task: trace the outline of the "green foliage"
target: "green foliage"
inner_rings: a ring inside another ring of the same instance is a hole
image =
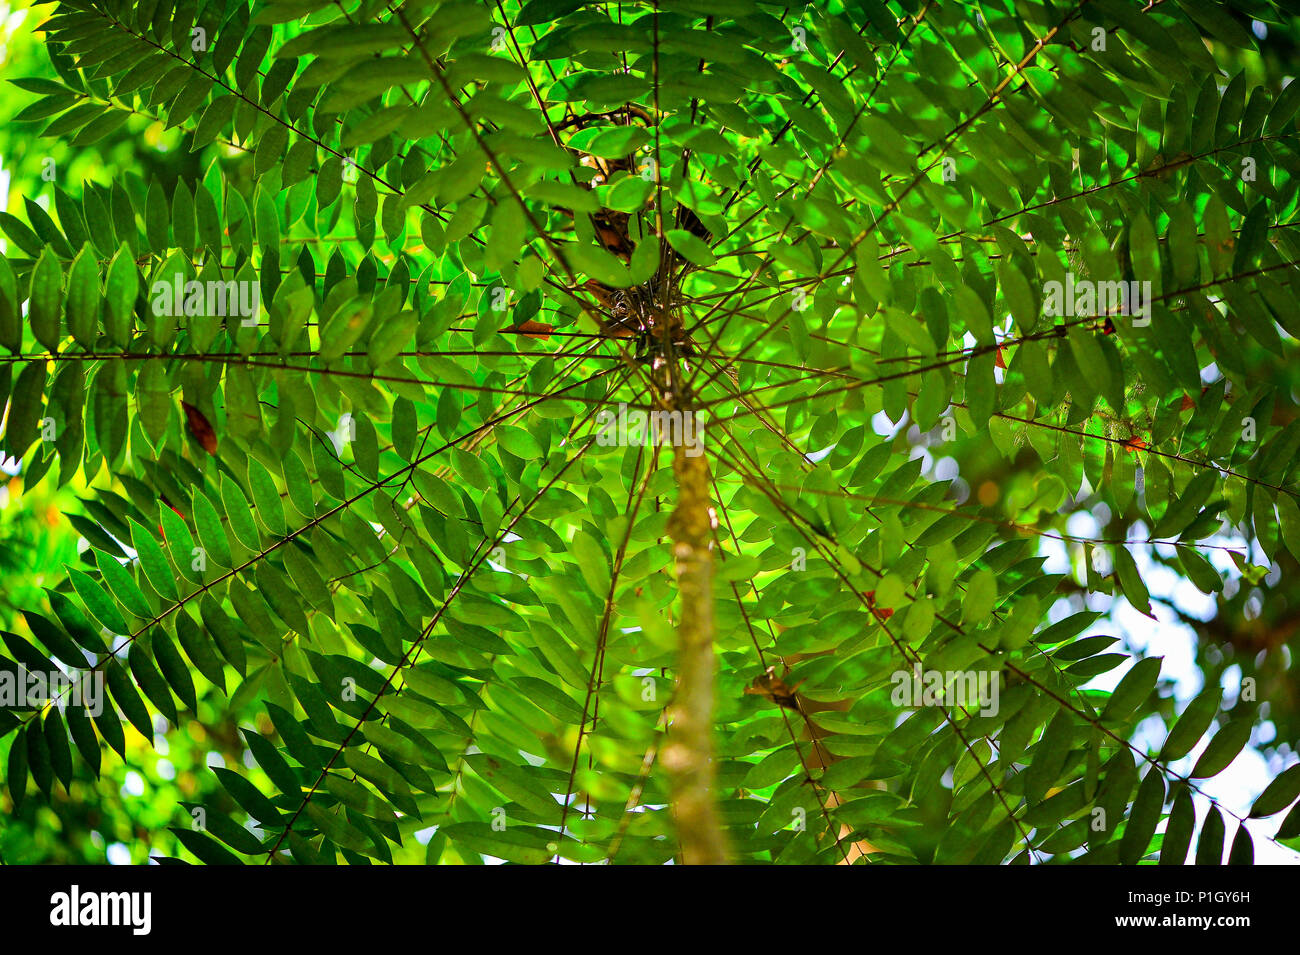
[[[72,1],[40,8],[52,77],[9,77],[28,100],[14,120],[59,162],[101,148],[112,178],[24,180],[45,191],[0,216],[0,388],[9,402],[2,451],[22,462],[23,495],[57,487],[84,548],[16,600],[0,676],[72,671],[105,684],[105,710],[7,705],[0,713],[9,814],[48,843],[33,807],[48,802],[62,820],[120,799],[99,777],[126,759],[153,784],[150,849],[200,862],[666,862],[678,852],[662,749],[682,615],[672,543],[683,447],[608,441],[602,415],[670,407],[700,412],[712,493],[716,799],[735,860],[762,863],[1222,860],[1228,819],[1231,862],[1253,859],[1251,835],[1217,802],[1197,829],[1191,800],[1256,737],[1262,701],[1285,743],[1298,735],[1288,635],[1202,652],[1206,689],[1178,714],[1155,652],[1105,692],[1090,685],[1136,655],[1096,628],[1107,594],[1152,617],[1178,612],[1155,571],[1167,568],[1230,607],[1300,555],[1296,419],[1298,83],[1281,88],[1279,63],[1300,33],[1267,3],[1013,3],[831,2],[804,9],[724,0],[638,5],[555,2]],[[176,166],[110,161],[134,137],[175,144]],[[1280,815],[1300,794],[1295,766],[1260,794],[1251,816]],[[165,790],[149,746],[176,745],[183,783]],[[1046,542],[1064,542],[1072,572],[1046,572]],[[1263,695],[1220,690],[1229,663]],[[1064,533],[1080,512],[1106,527],[1096,538]],[[1300,818],[1292,807],[1275,839],[1296,847]]]

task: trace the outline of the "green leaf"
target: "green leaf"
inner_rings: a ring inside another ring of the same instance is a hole
[[[681,229],[669,229],[664,231],[664,236],[672,248],[690,263],[705,268],[713,266],[717,261],[716,257],[706,242],[687,230]]]
[[[211,683],[224,693],[225,689],[224,665],[216,654],[212,638],[202,630],[186,612],[180,610],[175,617],[175,624],[177,637],[186,655],[197,670]],[[171,680],[169,675],[169,681],[175,689],[178,685]]]
[[[162,673],[168,684],[178,699],[192,710],[197,710],[197,699],[194,685],[187,666],[166,632],[156,627],[151,633],[151,644],[155,658]]]
[[[1062,711],[1051,720],[1035,748],[1032,761],[1024,773],[1026,798],[1033,804],[1041,800],[1062,771],[1069,751],[1073,730],[1068,717]]]
[[[55,774],[63,783],[66,790],[71,786],[74,770],[68,736],[63,720],[57,707],[52,707],[47,712],[44,722],[43,733],[51,765]]]
[[[21,615],[33,633],[50,653],[71,667],[79,669],[86,665],[85,654],[58,625],[36,612],[24,610]],[[39,668],[46,671],[53,670],[53,666]]]
[[[174,725],[179,722],[179,717],[165,681],[138,641],[134,641],[128,652],[128,665],[132,676],[144,694],[167,720]]]
[[[100,552],[96,554],[96,565],[99,570],[104,583],[124,609],[135,616],[147,619],[153,615],[153,610],[144,594],[129,571],[110,554]]]
[[[118,346],[125,347],[130,341],[133,313],[139,290],[139,275],[130,249],[124,242],[110,263],[105,285],[105,300],[110,336]]]
[[[1197,843],[1195,858],[1195,865],[1222,865],[1225,829],[1221,811],[1217,806],[1211,806],[1204,819]]]
[[[212,770],[223,786],[243,809],[265,826],[281,825],[281,815],[269,799],[241,775],[215,766]]]
[[[499,425],[494,431],[497,440],[503,449],[527,461],[539,460],[544,457],[541,446],[533,435],[524,429],[508,425]]]
[[[1123,544],[1112,547],[1115,564],[1115,573],[1125,597],[1133,607],[1141,613],[1155,619],[1151,611],[1149,593],[1139,573],[1133,556]]]
[[[1142,703],[1146,701],[1156,684],[1160,671],[1163,657],[1152,657],[1138,661],[1125,675],[1112,693],[1099,717],[1104,722],[1122,722],[1130,718]]]
[[[61,295],[63,275],[59,259],[51,249],[45,248],[32,272],[30,293],[29,316],[33,333],[38,342],[51,352],[56,351],[62,336],[60,325]]]
[[[972,578],[967,588],[965,598],[962,604],[961,617],[964,625],[977,625],[986,621],[992,613],[998,590],[996,576],[987,569],[981,569]]]
[[[153,736],[152,721],[144,704],[130,679],[116,660],[110,660],[105,669],[106,682],[115,702],[139,733],[147,740],[151,740]]]
[[[68,276],[67,315],[69,330],[79,345],[89,349],[93,347],[98,334],[101,295],[100,291],[96,256],[88,243],[75,258]]]
[[[534,865],[545,863],[559,850],[561,837],[558,833],[548,830],[526,826],[508,826],[502,830],[494,830],[488,823],[474,822],[461,822],[440,828],[454,846],[472,852],[503,859],[510,862]]]
[[[203,832],[171,826],[168,831],[172,832],[182,844],[202,862],[208,865],[243,865],[238,857]]]
[[[21,298],[17,290],[17,279],[7,259],[0,255],[0,344],[14,354],[20,353],[23,326],[20,308]]]
[[[37,360],[25,363],[13,387],[4,435],[4,444],[9,455],[15,458],[23,458],[37,435],[37,426],[42,410],[41,402],[46,380],[45,362]]]
[[[212,101],[204,111],[194,131],[192,148],[197,149],[209,143],[216,138],[230,121],[234,113],[237,100],[232,96],[220,96]]]
[[[100,586],[96,581],[83,572],[70,568],[66,568],[67,575],[78,595],[85,604],[90,614],[109,631],[116,634],[125,634],[129,632],[128,626],[118,610],[115,602]]]
[[[1120,860],[1122,864],[1131,865],[1135,864],[1146,855],[1146,851],[1160,818],[1165,795],[1164,777],[1160,768],[1153,766],[1148,770],[1139,787],[1120,847]]]
[[[136,552],[145,575],[152,587],[166,599],[173,600],[179,598],[174,573],[161,547],[148,530],[132,519],[130,523],[130,531],[131,543]]]
[[[1221,727],[1197,761],[1191,773],[1191,778],[1207,778],[1216,775],[1233,762],[1249,740],[1253,726],[1253,721],[1243,718],[1232,721]]]
[[[1273,780],[1255,801],[1250,812],[1251,817],[1265,817],[1281,811],[1293,803],[1300,794],[1300,765],[1293,765]]]
[[[1159,755],[1162,761],[1170,761],[1180,759],[1192,750],[1209,728],[1217,713],[1222,699],[1222,689],[1216,685],[1206,687],[1186,708],[1169,733]]]
[[[20,734],[15,734],[12,741],[6,763],[6,778],[9,792],[15,811],[19,809],[24,801],[27,782],[29,777],[26,739]]]
[[[220,490],[223,506],[229,522],[229,527],[237,541],[250,550],[261,551],[261,540],[253,516],[253,511],[239,486],[227,476],[223,475],[220,482]]]
[[[1159,865],[1184,865],[1193,832],[1195,828],[1195,815],[1192,800],[1186,786],[1179,786],[1175,794],[1168,824],[1162,840]]]
[[[272,535],[283,536],[287,530],[281,498],[269,471],[258,460],[250,459],[248,466],[248,480],[256,512],[265,527]]]

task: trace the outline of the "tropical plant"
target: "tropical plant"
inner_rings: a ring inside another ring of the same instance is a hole
[[[1294,624],[1199,658],[1206,688],[1177,708],[1160,660],[1097,630],[1111,605],[1156,616],[1155,572],[1254,614],[1292,621],[1300,534],[1296,465],[1298,85],[1281,83],[1298,25],[1269,3],[835,0],[800,7],[748,0],[597,4],[588,0],[64,1],[41,26],[53,74],[16,77],[33,143],[74,155],[123,134],[174,137],[184,161],[117,165],[77,186],[54,174],[1,225],[0,387],[9,402],[2,450],[22,462],[22,484],[84,487],[70,519],[86,544],[6,630],[0,680],[21,688],[62,673],[108,688],[102,712],[28,695],[0,711],[12,827],[43,827],[117,796],[94,784],[103,765],[199,728],[224,758],[170,810],[171,830],[137,836],[166,861],[269,862],[1071,862],[1212,862],[1250,862],[1260,831],[1203,789],[1251,743],[1285,759],[1295,738]],[[1280,815],[1300,794],[1294,765],[1263,790],[1249,815]],[[1297,848],[1300,808],[1266,839]],[[1070,560],[1063,573],[1045,569],[1050,544]]]

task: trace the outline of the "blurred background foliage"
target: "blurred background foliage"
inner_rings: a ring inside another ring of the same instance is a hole
[[[201,717],[164,736],[165,722],[158,718],[159,733],[149,742],[129,723],[125,724],[127,759],[106,759],[98,779],[78,760],[71,789],[55,788],[49,801],[26,799],[16,817],[7,793],[0,801],[0,860],[7,864],[144,863],[151,854],[178,855],[180,846],[166,827],[189,824],[186,801],[234,809],[234,804],[204,768],[208,765],[242,765],[246,753],[236,731],[237,718],[226,710],[224,704],[201,708]],[[138,199],[143,199],[142,171],[162,178],[170,190],[180,174],[200,175],[198,155],[183,150],[183,133],[146,117],[130,116],[122,126],[92,145],[75,147],[61,140],[35,140],[31,126],[13,123],[13,117],[30,102],[30,95],[6,82],[0,83],[0,195],[4,210],[21,216],[26,197],[49,209],[54,183],[123,181]],[[0,489],[0,629],[31,634],[19,610],[41,605],[46,592],[87,547],[68,515],[78,516],[86,485],[81,471],[65,486],[44,480],[31,490],[24,489],[20,463],[8,458],[0,464],[6,483]],[[0,0],[0,75],[58,79],[38,27],[50,8]]]

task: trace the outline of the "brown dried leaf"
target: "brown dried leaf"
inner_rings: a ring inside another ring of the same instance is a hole
[[[750,686],[745,688],[744,693],[748,695],[759,695],[784,708],[799,710],[796,693],[803,680],[799,681],[794,687],[788,686],[782,678],[775,676],[775,666],[769,666],[764,674],[754,678]]]
[[[516,325],[514,330],[532,338],[548,339],[550,332],[554,331],[555,326],[551,324],[539,322],[532,320],[526,320]]]
[[[181,405],[185,414],[188,428],[192,436],[196,439],[206,452],[212,455],[216,455],[218,444],[217,436],[211,424],[203,414],[195,407],[182,400]]]

